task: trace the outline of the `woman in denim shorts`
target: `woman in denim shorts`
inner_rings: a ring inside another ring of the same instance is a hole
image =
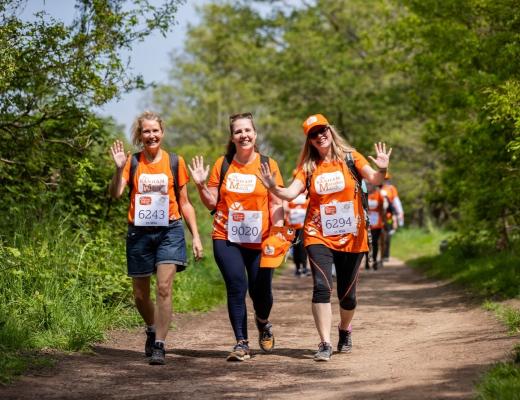
[[[122,141],[116,141],[111,147],[111,154],[117,169],[110,184],[110,193],[112,197],[119,198],[128,184],[130,191],[130,203],[128,213],[127,257],[128,275],[133,279],[133,292],[136,306],[146,325],[146,336],[145,353],[151,365],[161,365],[165,363],[165,340],[169,327],[172,310],[172,285],[176,273],[185,269],[187,264],[184,231],[182,221],[183,216],[193,237],[192,244],[193,254],[196,260],[202,258],[202,247],[197,227],[195,211],[188,197],[186,185],[189,179],[185,163],[182,157],[171,154],[161,149],[164,132],[163,120],[156,113],[146,111],[135,120],[132,129],[132,140],[134,145],[141,147],[142,151],[133,155],[125,153]],[[150,278],[155,272],[157,280],[155,305],[150,298]]]

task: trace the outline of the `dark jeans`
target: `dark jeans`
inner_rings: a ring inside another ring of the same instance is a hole
[[[273,268],[260,268],[261,250],[249,249],[226,240],[213,240],[214,257],[225,281],[227,292],[227,301],[229,318],[235,335],[236,340],[248,339],[247,324],[246,294],[248,290],[256,315],[261,319],[268,320],[273,303],[272,284]]]

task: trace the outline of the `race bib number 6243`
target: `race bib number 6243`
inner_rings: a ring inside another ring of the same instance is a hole
[[[168,226],[169,220],[169,195],[151,194],[136,194],[135,199],[135,205],[134,226]]]

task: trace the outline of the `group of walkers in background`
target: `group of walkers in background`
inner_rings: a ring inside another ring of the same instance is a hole
[[[196,261],[204,255],[197,227],[195,212],[187,194],[188,168],[202,202],[214,216],[212,237],[214,258],[225,282],[229,320],[235,336],[235,344],[227,357],[227,361],[243,361],[251,357],[247,320],[246,297],[248,292],[252,301],[259,346],[263,352],[271,353],[275,346],[274,330],[270,317],[273,301],[272,285],[273,269],[280,261],[289,246],[280,230],[284,225],[294,231],[293,254],[297,275],[313,274],[312,314],[321,341],[313,360],[328,361],[333,353],[331,341],[333,273],[335,267],[339,314],[337,352],[346,353],[352,351],[351,324],[356,307],[356,287],[363,257],[368,253],[370,241],[377,252],[377,240],[388,219],[384,211],[391,209],[393,230],[402,220],[402,209],[395,188],[387,186],[380,187],[387,176],[391,150],[383,143],[374,144],[375,157],[368,156],[375,166],[375,170],[364,156],[348,145],[322,114],[311,115],[303,122],[304,144],[292,181],[286,188],[276,161],[259,153],[256,144],[258,134],[252,115],[248,113],[231,115],[229,122],[230,133],[225,154],[218,159],[212,167],[205,165],[203,156],[194,157],[188,167],[181,156],[163,150],[164,127],[160,115],[147,111],[137,118],[133,128],[133,143],[142,147],[142,151],[133,155],[125,153],[122,142],[116,141],[110,148],[116,171],[109,187],[112,197],[121,197],[127,185],[130,190],[130,203],[128,211],[127,258],[128,274],[133,279],[133,290],[136,306],[146,325],[145,353],[151,364],[165,364],[165,341],[171,316],[172,285],[176,273],[187,268],[183,217],[192,235],[192,251]],[[150,277],[157,274],[155,305],[151,299]],[[264,263],[263,259],[274,256],[277,263]],[[371,192],[366,203],[365,183]]]

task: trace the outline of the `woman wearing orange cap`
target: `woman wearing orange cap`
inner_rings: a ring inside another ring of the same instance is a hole
[[[332,312],[330,298],[333,286],[332,277],[332,264],[336,267],[337,290],[340,306],[339,338],[337,348],[339,352],[350,352],[352,348],[351,333],[348,329],[353,317],[356,305],[356,287],[360,264],[364,255],[368,250],[368,235],[362,203],[361,188],[361,178],[375,185],[381,185],[388,167],[391,149],[387,151],[384,143],[375,143],[376,158],[370,157],[379,170],[374,170],[363,156],[345,143],[345,142],[322,114],[316,114],[308,117],[303,124],[306,140],[300,156],[299,166],[295,178],[289,187],[283,189],[276,181],[277,171],[271,171],[268,165],[262,163],[262,179],[271,192],[284,200],[290,201],[307,189],[309,193],[309,207],[304,226],[304,241],[313,275],[313,287],[312,310],[315,322],[321,341],[314,357],[315,361],[328,361],[332,354],[331,338]]]
[[[283,226],[283,212],[282,201],[274,195],[269,193],[267,189],[257,177],[260,173],[261,162],[268,164],[270,169],[277,172],[276,184],[284,185],[276,162],[258,153],[255,146],[257,134],[252,115],[246,113],[230,116],[230,135],[226,155],[219,158],[213,167],[207,185],[209,166],[204,167],[203,158],[199,156],[194,158],[189,169],[196,184],[202,201],[208,209],[215,210],[212,239],[215,259],[226,283],[229,316],[236,340],[236,344],[227,359],[231,361],[242,361],[250,358],[247,327],[246,294],[248,290],[255,310],[256,322],[259,333],[259,345],[264,352],[272,352],[274,345],[274,337],[269,317],[273,302],[272,289],[272,268],[260,268],[261,250],[262,242],[268,237],[271,225]]]

